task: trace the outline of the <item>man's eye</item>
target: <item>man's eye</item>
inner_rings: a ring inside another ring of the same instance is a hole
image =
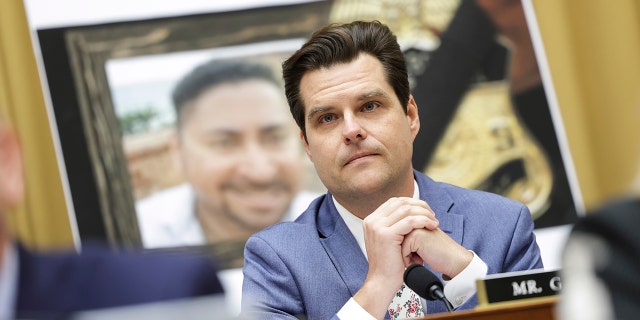
[[[278,132],[273,132],[264,136],[263,141],[265,144],[274,146],[284,144],[287,140],[289,136],[287,132],[281,131],[276,131]]]
[[[374,110],[379,106],[373,102],[368,102],[362,107],[363,111],[372,111]]]
[[[334,115],[331,114],[327,114],[322,116],[319,118],[320,123],[327,123],[333,121],[335,119]]]
[[[217,149],[228,149],[232,148],[236,146],[237,142],[235,139],[227,138],[224,138],[220,139],[216,139],[210,140],[208,144],[210,148]]]

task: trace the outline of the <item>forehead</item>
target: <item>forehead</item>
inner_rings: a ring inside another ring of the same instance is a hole
[[[300,93],[307,111],[311,108],[316,107],[326,107],[330,104],[337,103],[346,99],[358,99],[367,94],[374,92],[383,93],[389,96],[394,94],[393,88],[389,84],[381,62],[376,58],[368,54],[362,54],[352,61],[347,63],[337,64],[328,68],[323,68],[305,73],[301,79],[300,86]]]
[[[231,128],[253,127],[254,126],[290,122],[291,118],[283,93],[275,84],[264,80],[248,80],[244,81],[220,84],[205,91],[191,103],[189,114],[185,122],[185,126],[194,125],[221,126]]]

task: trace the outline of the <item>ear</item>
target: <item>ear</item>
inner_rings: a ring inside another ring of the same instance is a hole
[[[16,206],[22,202],[24,195],[24,183],[22,157],[17,136],[11,129],[0,124],[0,211],[10,207]]]
[[[309,145],[306,138],[305,138],[304,134],[301,129],[300,132],[300,138],[302,142],[306,153],[308,157],[311,161],[313,161],[309,146]]]
[[[413,138],[415,139],[419,131],[420,127],[420,123],[418,111],[418,107],[412,95],[410,95],[409,100],[407,104],[407,117],[409,122],[409,126],[412,133]]]

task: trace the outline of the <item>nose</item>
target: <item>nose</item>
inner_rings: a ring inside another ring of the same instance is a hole
[[[355,143],[362,140],[366,139],[367,135],[366,131],[364,129],[354,116],[349,114],[345,114],[344,119],[343,135],[346,144]]]
[[[273,152],[263,147],[257,142],[252,142],[245,146],[245,153],[239,161],[238,173],[245,178],[256,183],[268,183],[272,181],[278,172],[276,163]]]

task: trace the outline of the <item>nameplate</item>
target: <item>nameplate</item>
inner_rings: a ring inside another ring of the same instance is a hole
[[[526,271],[521,271],[489,275],[476,281],[478,292],[478,304],[482,305],[526,299],[553,296],[559,294],[562,286],[558,270],[545,271],[541,270],[530,270]]]

